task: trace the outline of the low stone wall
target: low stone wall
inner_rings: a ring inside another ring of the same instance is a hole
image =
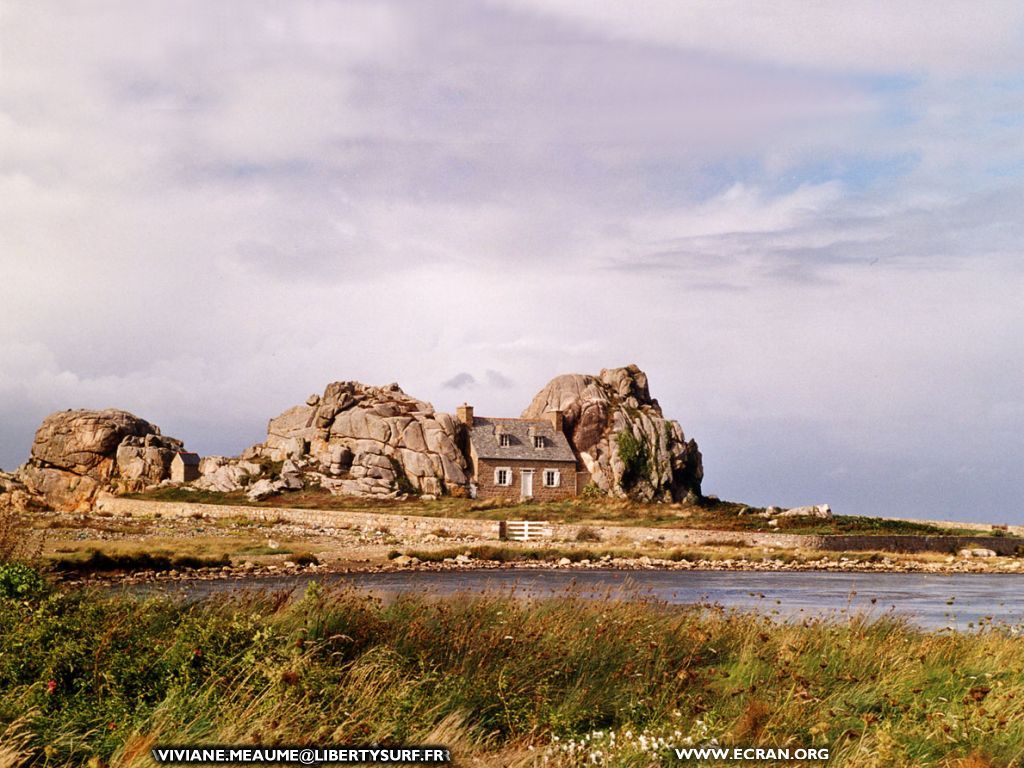
[[[180,502],[160,502],[107,496],[96,503],[97,511],[124,516],[141,516],[229,518],[239,517],[263,521],[282,521],[318,528],[356,528],[368,531],[384,529],[398,537],[423,536],[440,527],[454,535],[474,537],[483,540],[499,541],[499,521],[331,510],[314,510],[279,507],[230,506]],[[552,540],[575,542],[581,529],[586,528],[598,535],[602,543],[629,545],[633,543],[669,547],[720,544],[791,549],[810,546],[809,537],[792,534],[731,532],[692,529],[566,524],[551,523]]]
[[[771,547],[785,549],[808,548],[809,537],[797,534],[724,531],[697,529],[581,524],[552,524],[553,538],[568,541],[576,541],[580,530],[584,528],[600,537],[602,543],[612,545],[619,543],[627,544],[635,542],[655,546],[675,547],[717,545],[744,547]]]
[[[833,551],[854,551],[875,550],[910,553],[929,552],[938,552],[954,554],[960,550],[978,548],[989,549],[1000,555],[1015,556],[1019,551],[1024,552],[1024,538],[1003,536],[896,535],[882,536],[842,535],[809,537],[816,540],[816,543],[806,545],[818,549]]]
[[[604,545],[640,545],[675,547],[716,545],[836,551],[942,552],[952,554],[962,548],[986,548],[1003,555],[1015,555],[1020,547],[1024,547],[1024,539],[1013,537],[985,537],[904,535],[890,536],[845,535],[817,536],[768,532],[745,532],[629,526],[569,524],[551,523],[552,540],[575,542],[582,528],[595,533]],[[441,527],[454,535],[497,541],[499,537],[499,521],[351,511],[217,505],[180,502],[162,502],[112,497],[105,497],[97,501],[96,510],[114,515],[224,518],[239,517],[263,521],[281,521],[318,528],[362,529],[366,531],[385,530],[398,537],[423,536]]]
[[[226,518],[240,517],[260,521],[280,521],[317,528],[358,528],[369,531],[384,529],[397,536],[424,535],[437,528],[445,528],[453,534],[497,539],[498,521],[492,521],[330,510],[319,510],[278,507],[262,507],[150,501],[117,497],[107,497],[97,501],[96,510],[117,515],[148,516]]]

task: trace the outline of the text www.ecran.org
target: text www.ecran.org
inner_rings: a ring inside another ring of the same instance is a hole
[[[829,748],[774,748],[752,747],[688,747],[686,748],[674,748],[676,758],[680,760],[722,760],[745,761],[784,760],[805,761],[827,761],[829,757]]]

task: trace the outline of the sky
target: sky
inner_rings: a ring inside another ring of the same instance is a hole
[[[336,380],[392,383],[446,411],[467,400],[483,415],[517,415],[552,376],[636,363],[648,373],[652,393],[703,449],[706,493],[757,504],[829,503],[837,513],[1024,523],[1024,5],[1017,1],[867,0],[851,3],[715,0],[466,0],[235,2],[122,0],[5,0],[0,7],[0,466],[10,470],[27,458],[35,428],[54,409],[119,407],[139,414],[202,454],[235,454],[265,436],[266,420]]]

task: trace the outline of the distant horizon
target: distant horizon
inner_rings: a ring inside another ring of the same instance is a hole
[[[0,466],[11,471],[27,458],[34,431],[47,413],[68,408],[118,407],[142,416],[204,455],[236,453],[264,437],[267,420],[334,380],[390,383],[448,413],[467,398],[483,413],[518,415],[551,377],[635,363],[649,375],[651,394],[702,448],[707,493],[760,505],[830,504],[837,513],[1024,524],[1024,217],[1024,5],[1006,0],[959,4],[866,2],[854,9],[789,0],[725,8],[710,0],[647,0],[638,7],[599,0],[298,1],[289,4],[113,1],[94,7],[43,1],[8,4],[0,18],[0,271]]]
[[[880,516],[912,520],[942,520],[987,523],[1013,522],[1012,517],[991,517],[950,514],[900,514],[898,510],[865,512],[854,508],[834,508],[844,501],[822,497],[772,497],[756,490],[748,497],[730,496],[719,492],[709,484],[708,478],[714,479],[716,475],[714,456],[709,457],[703,441],[688,430],[686,425],[668,410],[652,383],[651,396],[658,401],[666,418],[680,421],[687,439],[696,439],[704,457],[705,480],[703,486],[704,494],[718,497],[724,500],[753,504],[757,506],[779,506],[788,507],[822,503],[829,503],[837,514]],[[126,410],[152,423],[160,429],[162,434],[183,440],[186,449],[204,456],[238,456],[249,446],[265,441],[267,422],[291,407],[302,404],[309,395],[320,394],[327,385],[334,381],[350,381],[355,379],[334,377],[318,390],[296,397],[294,401],[267,415],[251,433],[239,433],[227,438],[221,435],[209,437],[201,444],[185,434],[168,429],[159,421],[150,418],[145,414],[115,405],[88,407],[72,407],[55,410],[102,410],[107,409]],[[384,386],[396,382],[407,395],[429,402],[437,412],[454,414],[458,405],[466,402],[474,407],[475,415],[490,418],[518,418],[536,393],[531,394],[514,413],[495,413],[479,406],[479,402],[488,402],[487,398],[456,398],[448,408],[422,396],[401,383],[398,378],[385,381],[363,383],[372,386]],[[553,376],[537,388],[537,393],[549,380],[564,374],[579,373],[597,376],[601,369],[590,371],[567,371]],[[22,462],[27,460],[32,441],[30,437]],[[0,468],[10,471],[16,467],[0,464]],[[625,367],[629,362],[621,365],[607,365],[602,368]],[[240,434],[251,434],[252,438],[237,439]],[[203,449],[207,445],[221,448]]]

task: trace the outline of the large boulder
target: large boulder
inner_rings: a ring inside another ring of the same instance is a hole
[[[407,492],[438,494],[454,486],[464,486],[467,482],[465,457],[459,447],[458,426],[450,415],[436,412],[432,405],[409,396],[396,384],[378,388],[354,381],[330,383],[322,395],[311,395],[304,404],[291,408],[269,421],[267,440],[259,450],[262,456],[273,461],[289,462],[292,467],[312,465],[321,476],[320,484],[334,492],[353,495],[392,496]]]
[[[194,487],[201,490],[221,492],[232,492],[248,486],[253,479],[259,477],[263,472],[263,468],[259,464],[240,459],[217,456],[202,457],[199,467],[200,477],[192,483]]]
[[[132,492],[169,478],[170,464],[176,452],[184,449],[180,440],[162,435],[158,427],[126,411],[109,409],[100,411],[72,410],[50,414],[36,432],[29,460],[18,472],[18,478],[31,493],[41,498],[46,505],[59,510],[77,511],[90,508],[99,491]]]
[[[11,511],[22,512],[34,507],[41,505],[41,500],[34,496],[19,479],[17,475],[0,470],[0,513]]]
[[[833,515],[829,504],[821,504],[819,505],[813,505],[796,507],[783,510],[773,507],[767,508],[763,516],[768,517],[804,517],[822,519],[831,519]]]
[[[699,497],[703,475],[701,454],[695,441],[687,440],[678,422],[664,417],[657,401],[650,396],[646,375],[635,364],[626,367],[602,370],[599,375],[567,374],[554,378],[534,398],[521,417],[536,419],[551,411],[562,411],[564,429],[570,443],[597,487],[612,496],[633,498],[644,501],[677,501],[687,498]]]

